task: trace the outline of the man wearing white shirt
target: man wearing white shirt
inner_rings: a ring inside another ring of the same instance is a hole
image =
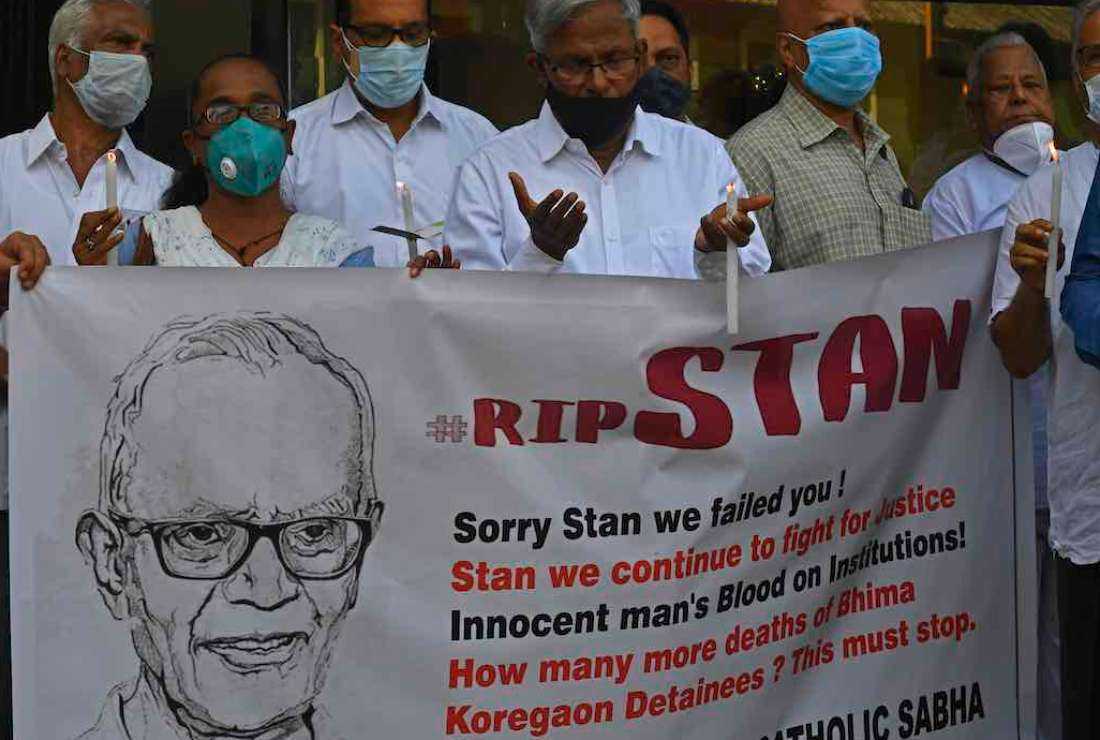
[[[123,217],[130,218],[155,209],[172,176],[171,169],[137,150],[125,129],[140,113],[148,99],[151,83],[148,60],[153,52],[152,18],[140,0],[68,0],[55,14],[49,34],[49,62],[54,93],[53,109],[32,129],[0,139],[0,238],[17,230],[37,236],[48,249],[53,265],[75,265],[72,249],[78,221],[84,213],[103,211],[106,205],[106,154],[112,149],[118,153],[118,203]]]
[[[1042,165],[1050,161],[1049,147],[1054,138],[1054,111],[1046,72],[1034,49],[1017,33],[1003,33],[986,40],[976,51],[969,64],[967,74],[969,117],[980,139],[982,151],[963,162],[939,179],[924,201],[923,210],[931,216],[933,237],[937,241],[1003,227],[1008,203],[1025,179]]]
[[[1027,378],[1053,359],[1048,431],[1049,463],[1050,544],[1056,553],[1062,664],[1061,679],[1064,739],[1093,738],[1100,735],[1100,483],[1100,438],[1096,433],[1100,407],[1100,372],[1092,344],[1096,319],[1096,284],[1089,266],[1096,256],[1100,215],[1100,156],[1096,147],[1100,140],[1100,0],[1085,0],[1075,14],[1072,61],[1078,93],[1088,113],[1087,129],[1090,141],[1066,153],[1061,162],[1064,172],[1060,219],[1064,261],[1057,274],[1053,301],[1044,299],[1053,188],[1051,163],[1040,169],[1025,182],[1008,207],[993,292],[992,333],[1008,370],[1016,377]]]
[[[983,150],[942,176],[924,201],[924,211],[930,215],[934,240],[938,241],[1004,227],[1008,204],[1028,176],[1051,160],[1050,150],[1054,137],[1054,113],[1046,71],[1035,51],[1019,33],[1003,33],[990,37],[976,49],[967,69],[968,111]],[[1049,369],[1048,365],[1028,379],[1035,471],[1039,611],[1038,719],[1040,740],[1056,740],[1061,737],[1059,697],[1059,652],[1054,557],[1048,543],[1049,513],[1047,498],[1047,409]]]
[[[456,168],[479,146],[498,132],[494,126],[480,114],[433,96],[423,81],[432,34],[430,0],[336,0],[336,22],[331,29],[333,47],[349,77],[338,90],[293,111],[290,117],[297,122],[294,151],[282,173],[282,196],[290,209],[339,221],[365,245],[373,246],[376,265],[384,267],[404,266],[409,259],[406,239],[371,232],[377,225],[407,229],[396,185],[403,182],[413,194],[414,231],[443,221]],[[441,240],[435,239],[432,246],[441,247]]]
[[[638,37],[639,0],[527,0],[526,22],[534,50],[527,59],[547,93],[539,118],[499,135],[460,167],[447,219],[446,238],[466,268],[687,278],[718,273],[728,239],[739,247],[742,269],[750,275],[766,274],[772,261],[750,212],[770,204],[770,197],[749,198],[720,140],[703,130],[642,111],[637,104],[637,82],[642,73],[647,44]],[[726,187],[732,184],[740,198],[737,212],[726,214]]]
[[[53,109],[32,129],[0,139],[0,240],[44,246],[53,264],[75,265],[72,249],[80,215],[90,211],[103,211],[106,204],[106,153],[117,150],[119,215],[111,223],[155,209],[172,176],[170,169],[137,150],[124,128],[138,116],[148,99],[151,82],[148,59],[153,50],[152,19],[139,0],[69,0],[55,13],[49,32],[49,64],[54,94]],[[6,401],[0,409],[0,587],[4,592],[0,622],[7,633],[8,546],[7,435]],[[0,653],[0,729],[10,716],[9,664],[6,635]],[[0,348],[0,355],[6,379],[6,353]]]

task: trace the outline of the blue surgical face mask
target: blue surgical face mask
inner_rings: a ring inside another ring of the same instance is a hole
[[[287,155],[287,149],[282,131],[256,122],[243,115],[233,123],[221,129],[210,138],[206,154],[206,166],[218,186],[224,190],[245,197],[255,197],[265,192],[277,182],[281,174]]]
[[[144,109],[150,94],[152,82],[148,61],[144,55],[94,51],[90,53],[71,47],[75,51],[89,58],[88,69],[85,75],[75,83],[69,82],[82,106],[90,118],[101,125],[111,129],[119,129],[132,123]]]
[[[1100,124],[1100,75],[1098,75],[1082,82],[1088,98],[1088,108],[1086,112],[1089,119],[1095,123]]]
[[[423,83],[430,46],[430,42],[415,48],[397,40],[385,47],[375,47],[363,46],[356,49],[348,40],[345,33],[344,41],[349,50],[358,53],[359,74],[354,74],[345,62],[348,74],[352,77],[359,92],[372,104],[382,109],[393,109],[403,106],[416,96]]]
[[[869,94],[883,68],[879,38],[858,26],[833,30],[804,40],[792,34],[785,34],[806,45],[810,61],[808,68],[801,71],[805,85],[812,93],[829,102],[844,108],[853,108]]]

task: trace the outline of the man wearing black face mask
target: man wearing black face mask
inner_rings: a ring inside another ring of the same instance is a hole
[[[689,30],[683,17],[675,7],[663,0],[643,0],[641,4],[641,16],[639,34],[647,43],[646,71],[639,83],[641,107],[646,111],[690,123],[685,112],[691,100],[691,71]]]
[[[527,0],[526,21],[534,49],[527,60],[547,93],[540,117],[492,139],[460,167],[446,223],[446,240],[469,268],[686,278],[722,273],[727,239],[739,247],[743,271],[754,276],[768,272],[771,257],[750,213],[771,203],[771,197],[749,197],[720,140],[704,131],[642,110],[638,105],[638,83],[648,47],[638,36],[639,0]],[[736,212],[726,214],[726,188],[731,184],[740,198]]]

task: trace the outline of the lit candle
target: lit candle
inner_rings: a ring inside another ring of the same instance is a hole
[[[405,231],[411,233],[415,231],[412,195],[410,187],[402,182],[397,182],[397,188],[400,199],[403,212],[405,227]],[[409,260],[411,262],[417,258],[418,254],[416,239],[408,236],[407,241]]]
[[[1063,173],[1063,168],[1060,162],[1060,156],[1052,141],[1049,145],[1052,159],[1054,164],[1052,178],[1052,200],[1050,221],[1052,225],[1052,230],[1048,238],[1048,257],[1044,296],[1049,300],[1054,300],[1059,247]]]
[[[727,238],[727,278],[726,282],[727,292],[727,312],[728,334],[735,335],[739,334],[739,283],[740,259],[738,246],[731,239]],[[737,210],[736,190],[733,183],[728,183],[726,190],[726,218],[731,221]]]
[[[107,152],[106,157],[105,185],[106,195],[106,209],[118,208],[118,172],[117,155],[116,151],[112,149]],[[118,264],[118,259],[117,248],[110,250],[107,256],[107,265],[113,266]]]

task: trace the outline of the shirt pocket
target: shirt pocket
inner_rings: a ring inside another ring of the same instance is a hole
[[[892,204],[885,212],[886,225],[884,236],[886,241],[885,250],[890,251],[924,245],[932,242],[931,223],[930,217],[924,212],[906,207],[899,204]]]
[[[694,260],[694,242],[698,227],[664,226],[649,228],[648,233],[650,248],[650,275],[656,277],[693,279],[697,277]]]

